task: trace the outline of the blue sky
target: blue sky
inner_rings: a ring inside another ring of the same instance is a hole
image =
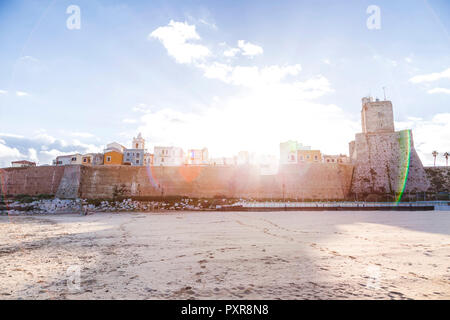
[[[129,146],[132,137],[141,131],[151,152],[154,145],[176,145],[185,148],[208,147],[212,156],[230,156],[241,150],[277,155],[279,142],[294,139],[327,153],[348,153],[348,143],[360,129],[360,98],[368,94],[382,98],[385,86],[387,96],[393,103],[397,129],[412,128],[416,147],[425,165],[432,163],[431,151],[436,149],[441,153],[450,150],[450,4],[444,0],[410,1],[198,1],[0,1],[0,166],[7,166],[12,159],[30,159],[49,164],[54,156],[61,153],[99,151],[109,142],[116,141]],[[81,29],[69,30],[66,25],[68,5],[77,5],[81,12]],[[369,5],[377,5],[381,11],[381,29],[368,30],[366,22],[370,15],[365,11]],[[438,156],[438,163],[444,164],[444,158]]]

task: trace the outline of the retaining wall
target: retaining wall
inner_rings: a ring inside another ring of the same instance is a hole
[[[216,167],[212,166],[152,167],[117,166],[81,166],[77,165],[24,168],[9,168],[0,170],[0,181],[2,189],[2,194],[14,195],[23,194],[35,195],[40,194],[52,194],[62,198],[72,198],[81,197],[90,199],[101,198],[111,198],[115,195],[132,196],[164,196],[211,197],[218,196],[238,198],[281,198],[314,199],[344,199],[350,190],[353,168],[351,164],[336,164],[312,163],[311,164],[285,165],[280,167],[277,175],[262,175],[257,166],[242,166]]]

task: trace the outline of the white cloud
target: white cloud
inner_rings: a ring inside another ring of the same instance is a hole
[[[143,103],[140,103],[140,104],[132,108],[132,111],[136,112],[147,113],[151,111],[150,107],[147,105]]]
[[[405,62],[410,63],[414,62],[412,61],[414,60],[410,57],[406,57],[405,60]]]
[[[40,156],[46,158],[50,159],[54,159],[58,156],[66,154],[73,154],[78,152],[74,151],[76,152],[67,152],[69,151],[64,152],[60,150],[54,149],[50,149],[52,150],[42,150],[39,152]]]
[[[436,81],[442,79],[450,79],[450,68],[447,69],[441,72],[432,73],[428,74],[420,75],[415,76],[408,80],[411,81],[409,82],[416,83],[431,82]]]
[[[227,50],[223,52],[224,56],[229,57],[233,57],[241,51],[239,48],[232,48]]]
[[[5,145],[4,141],[0,141],[0,168],[3,167],[9,166],[11,161],[13,161],[24,158],[24,157],[17,148],[11,147]]]
[[[215,30],[217,30],[218,29],[215,23],[213,23],[209,22],[204,19],[199,19],[199,22],[210,27]]]
[[[29,148],[28,151],[28,158],[32,161],[38,162],[38,158],[36,149],[32,148]]]
[[[196,40],[200,40],[200,37],[196,31],[195,25],[190,25],[185,22],[176,22],[171,20],[168,25],[169,26],[160,27],[153,31],[149,36],[149,38],[155,38],[162,42],[168,53],[171,56],[179,63],[191,63],[206,57],[210,55],[210,51],[206,46],[192,43],[188,41]]]
[[[30,95],[26,92],[20,91],[16,91],[16,96],[21,97]]]
[[[91,138],[96,137],[92,134],[87,132],[73,132],[72,131],[71,136],[75,137],[86,138]]]
[[[204,76],[211,79],[217,79],[229,84],[245,86],[246,87],[254,87],[252,88],[268,85],[272,85],[280,82],[289,75],[294,76],[298,75],[302,68],[300,64],[282,66],[274,65],[260,68],[256,66],[233,66],[226,64],[215,62],[209,65],[203,64],[198,65],[204,72]]]
[[[259,55],[263,53],[263,48],[257,45],[253,44],[249,42],[245,42],[244,40],[239,40],[238,43],[238,47],[242,50],[242,54],[245,56],[254,56]]]
[[[300,64],[287,65],[247,66],[224,63],[212,56],[201,62],[193,62],[194,66],[202,70],[205,78],[218,80],[228,84],[245,88],[246,89],[236,96],[220,97],[215,96],[208,107],[199,112],[182,112],[171,109],[164,109],[147,113],[141,117],[142,124],[138,129],[155,144],[178,145],[185,148],[192,147],[193,141],[196,145],[208,146],[213,156],[231,155],[241,150],[278,154],[279,142],[293,138],[331,153],[345,153],[348,148],[348,142],[354,138],[354,134],[359,128],[359,118],[354,120],[339,107],[312,102],[315,99],[333,91],[328,79],[322,75],[300,80],[298,77],[302,69]],[[263,48],[240,39],[237,48],[229,49],[228,57],[240,53],[248,56],[252,56],[263,53]],[[324,135],[323,132],[333,132],[333,135]]]
[[[290,95],[280,96],[276,90],[271,92],[255,91],[249,94],[216,101],[208,108],[198,113],[176,111],[171,109],[164,109],[142,116],[143,125],[137,128],[156,145],[176,145],[187,149],[195,145],[208,147],[212,156],[230,156],[241,150],[275,155],[279,154],[279,142],[291,139],[296,139],[328,153],[346,153],[348,148],[348,142],[354,139],[354,133],[360,128],[359,119],[352,120],[341,108],[334,105],[325,105],[301,99],[299,95],[289,91]],[[333,134],[322,134],[325,132],[333,132]]]
[[[446,88],[435,88],[428,90],[427,93],[432,94],[440,94],[438,93],[446,94],[450,94],[450,89]]]
[[[263,48],[259,46],[243,40],[238,40],[238,47],[236,48],[230,48],[223,52],[224,57],[234,57],[238,54],[241,54],[245,56],[249,56],[251,58],[254,56],[258,55],[263,54]]]
[[[123,119],[123,122],[128,124],[132,124],[137,123],[137,120],[135,119],[134,119],[127,118]]]
[[[23,56],[18,59],[21,61],[31,62],[36,63],[40,61],[36,58],[31,56]]]
[[[441,155],[445,152],[450,152],[450,113],[441,113],[433,116],[430,121],[419,118],[409,118],[405,121],[401,122],[396,122],[396,128],[400,130],[403,129],[413,129],[413,138],[415,147],[424,165],[433,165],[433,157],[430,153],[435,150],[439,152],[440,156],[438,156],[436,165],[445,165],[445,160]]]
[[[104,149],[100,146],[98,146],[93,144],[89,144],[83,143],[79,140],[78,139],[74,139],[71,145],[77,149],[75,150],[84,150],[80,153],[93,153],[100,152]]]
[[[59,155],[78,153],[98,152],[102,151],[102,147],[92,144],[87,144],[75,139],[70,142],[55,138],[44,132],[39,132],[29,137],[13,134],[4,134],[0,133],[0,167],[5,167],[10,166],[10,161],[21,160],[27,160],[36,161],[42,164],[50,164],[53,159]]]
[[[5,90],[0,90],[0,95],[5,95],[9,92]]]

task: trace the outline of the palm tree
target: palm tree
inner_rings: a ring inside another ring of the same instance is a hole
[[[449,154],[450,153],[446,152],[442,155],[446,158],[446,166],[448,166],[448,160]]]
[[[434,167],[436,164],[436,157],[438,154],[438,152],[437,151],[433,151],[432,154],[434,158]]]

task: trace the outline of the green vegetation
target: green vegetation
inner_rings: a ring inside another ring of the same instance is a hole
[[[14,197],[15,200],[18,201],[22,203],[30,203],[34,201],[35,200],[32,196],[25,194],[19,194]]]

